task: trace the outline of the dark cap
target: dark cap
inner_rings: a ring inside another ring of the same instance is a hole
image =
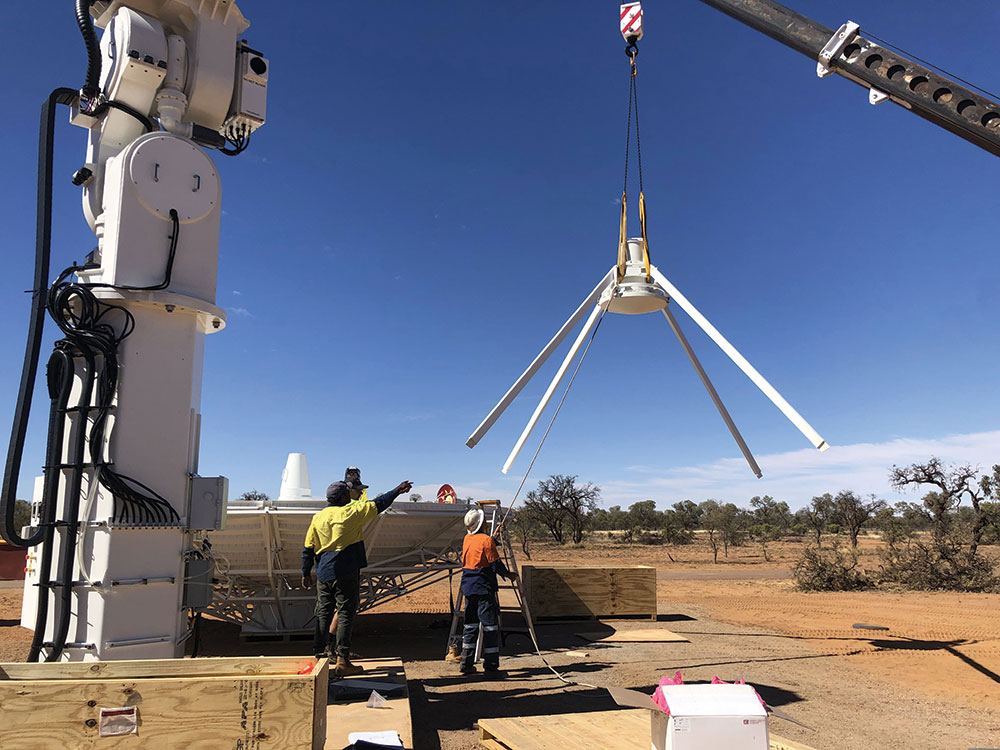
[[[349,499],[349,487],[347,483],[343,482],[334,482],[327,487],[326,496],[328,502],[334,503],[348,499]]]
[[[350,490],[363,490],[368,488],[369,486],[361,482],[358,478],[357,480],[350,480],[346,482],[346,484]]]

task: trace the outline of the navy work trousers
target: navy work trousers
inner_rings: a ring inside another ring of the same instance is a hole
[[[467,595],[465,601],[462,659],[462,667],[473,667],[480,623],[483,628],[483,663],[485,669],[494,670],[499,669],[499,642],[498,605],[495,592],[485,595]]]

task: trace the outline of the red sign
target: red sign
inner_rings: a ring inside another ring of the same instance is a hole
[[[454,489],[448,484],[444,484],[439,488],[437,495],[437,503],[443,503],[454,504],[456,501],[456,494]]]

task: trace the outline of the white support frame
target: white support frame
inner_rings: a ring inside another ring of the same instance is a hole
[[[760,479],[762,472],[709,378],[669,308],[669,302],[676,302],[689,316],[809,441],[822,452],[830,447],[823,438],[655,266],[649,266],[652,282],[669,298],[661,310],[754,474]],[[504,463],[501,471],[506,474],[516,459],[580,348],[594,327],[602,310],[608,309],[617,287],[617,266],[612,268],[536,357],[467,440],[470,449],[477,444],[558,346],[568,333],[583,317],[589,304],[596,304]]]

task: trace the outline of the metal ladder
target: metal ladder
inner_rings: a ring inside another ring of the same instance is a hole
[[[538,642],[535,636],[530,610],[522,591],[520,577],[512,546],[506,528],[501,528],[498,538],[496,534],[503,510],[499,500],[488,500],[475,503],[484,511],[490,534],[497,541],[500,558],[509,571],[518,573],[517,582],[510,582],[502,579],[498,580],[498,621],[501,647],[507,635],[514,633],[528,633],[534,642]],[[459,644],[460,640],[456,641],[460,621],[464,621],[464,597],[460,588],[452,614],[452,618],[446,650],[446,659],[457,662],[461,647],[454,649],[453,644]],[[510,615],[520,613],[524,620],[526,627],[504,627],[504,614]],[[500,594],[504,591],[512,591],[516,602],[516,606],[504,606],[500,600]],[[480,623],[475,656],[475,662],[479,662],[482,654],[483,631]]]

